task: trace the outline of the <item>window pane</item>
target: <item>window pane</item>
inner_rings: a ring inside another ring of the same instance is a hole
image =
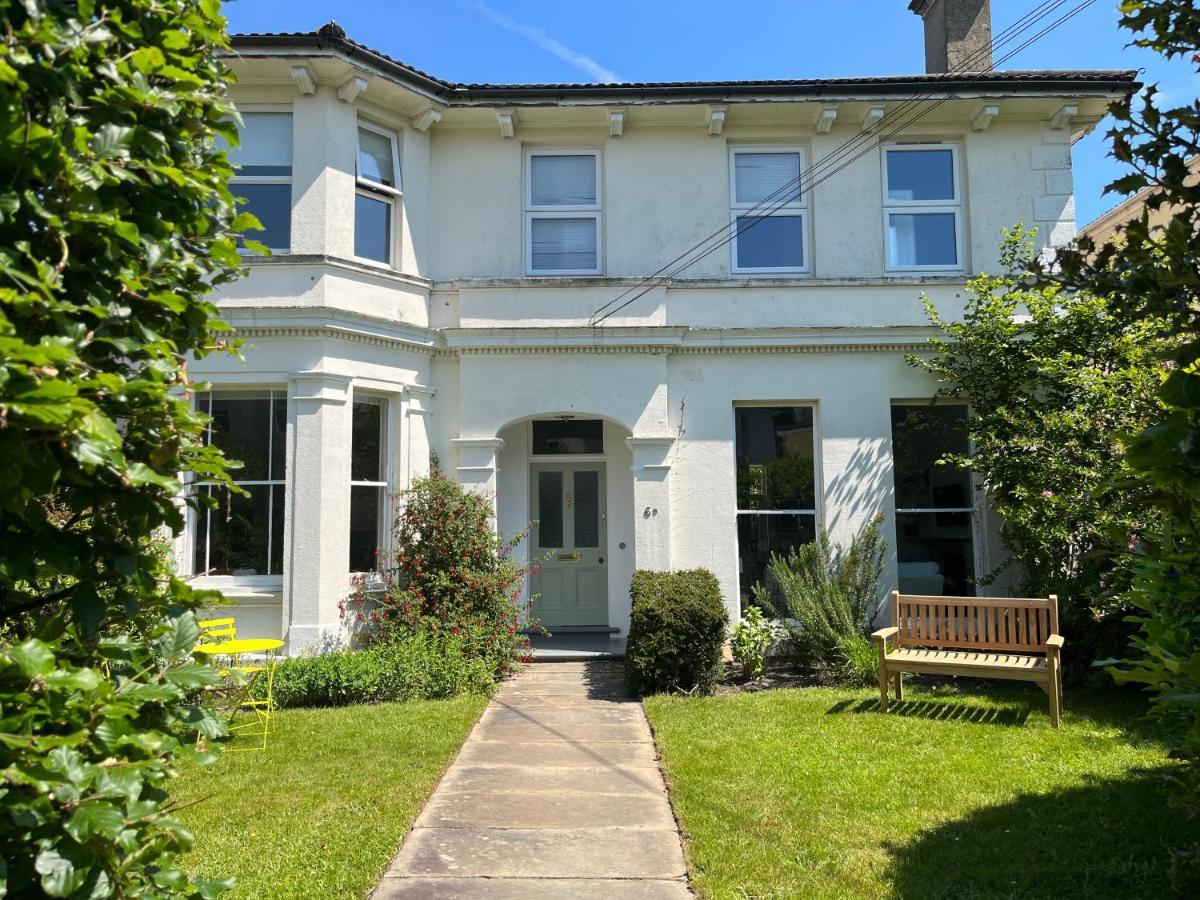
[[[228,156],[238,175],[281,175],[286,176],[291,174],[293,138],[291,113],[275,112],[247,112],[242,114],[243,124],[239,133],[240,145],[230,149]]]
[[[569,155],[535,155],[531,157],[531,175],[530,198],[532,206],[597,205],[596,156],[589,154],[573,154]]]
[[[739,514],[738,519],[739,582],[743,609],[751,597],[751,587],[764,581],[766,568],[772,554],[785,554],[792,548],[815,540],[815,514],[791,515],[773,515]],[[777,607],[782,605],[776,600]]]
[[[382,439],[383,408],[382,403],[376,400],[357,400],[353,403],[352,420],[352,436],[351,481],[383,481],[385,469],[382,462]]]
[[[815,509],[815,471],[813,435],[813,409],[806,406],[789,407],[739,407],[735,409],[737,470],[738,509]]]
[[[534,455],[557,454],[604,453],[602,420],[544,420],[534,421],[532,430],[533,434],[532,451]]]
[[[396,178],[391,139],[368,129],[359,128],[358,133],[359,148],[358,163],[358,176],[391,187],[396,187],[398,183]]]
[[[599,546],[599,472],[592,470],[574,472],[574,547],[579,548],[595,548]]]
[[[766,217],[737,217],[736,264],[738,269],[769,268],[782,268],[797,269],[803,267],[803,237],[801,216],[770,216]]]
[[[209,564],[213,575],[228,575],[241,576],[270,574],[268,567],[268,548],[270,544],[270,511],[272,487],[263,485],[245,487],[250,496],[235,494],[228,490],[219,488],[209,488],[218,497],[219,507],[211,511],[209,519]]]
[[[533,271],[589,271],[597,268],[597,220],[591,217],[585,218],[535,218],[531,219],[532,267]]]
[[[207,507],[201,507],[193,513],[195,525],[193,549],[193,559],[192,574],[197,575],[203,574],[207,570],[208,526],[210,513]],[[212,489],[208,487],[202,486],[197,489],[197,493],[206,494],[210,493]]]
[[[286,476],[286,443],[287,401],[286,394],[282,391],[272,392],[272,412],[270,425],[271,431],[271,461],[270,480],[284,480]]]
[[[968,508],[973,505],[969,472],[954,466],[936,464],[947,453],[966,454],[970,448],[966,427],[967,409],[965,405],[925,405],[893,405],[892,410],[893,450],[896,503],[897,509]]]
[[[895,266],[952,266],[958,264],[954,213],[899,214],[891,213],[889,217],[889,243],[891,264]]]
[[[975,596],[972,515],[968,513],[899,513],[897,517],[897,550],[900,593],[941,596]]]
[[[953,152],[948,148],[921,150],[887,151],[888,197],[889,201],[907,201],[954,200]]]
[[[211,396],[211,442],[222,449],[227,457],[243,462],[243,467],[233,472],[236,481],[257,481],[269,479],[268,461],[272,450],[272,404],[270,393],[215,392]]]
[[[765,200],[769,204],[798,201],[800,197],[800,154],[793,152],[735,152],[735,203],[740,204],[755,204]]]
[[[270,487],[272,508],[270,550],[271,563],[270,568],[270,574],[281,574],[283,569],[285,498],[285,485],[274,485]]]
[[[257,217],[262,226],[262,230],[249,230],[245,237],[259,242],[274,250],[287,251],[290,247],[291,203],[291,185],[287,183],[279,184],[257,184],[240,182],[230,185],[234,196],[241,199],[240,208],[250,212]]]
[[[537,527],[539,548],[563,548],[563,506],[562,502],[563,476],[562,471],[539,471],[538,476],[538,492]]]
[[[372,572],[377,570],[377,552],[382,532],[382,517],[384,505],[383,487],[356,486],[351,488],[349,551],[349,564],[351,572]]]
[[[390,201],[361,194],[357,194],[355,204],[355,254],[359,257],[373,260],[387,264],[391,262],[391,220],[392,205]]]

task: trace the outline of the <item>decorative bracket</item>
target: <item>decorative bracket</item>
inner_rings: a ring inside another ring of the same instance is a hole
[[[838,106],[826,106],[819,112],[816,124],[816,131],[822,134],[826,134],[830,132],[838,116]]]
[[[623,133],[625,117],[625,113],[624,109],[612,109],[608,111],[609,134],[613,137],[620,137]]]
[[[501,138],[512,139],[515,135],[517,116],[515,110],[507,109],[509,110],[497,110],[496,113],[500,131]]]
[[[1061,107],[1048,117],[1047,121],[1051,129],[1060,130],[1068,128],[1071,120],[1078,114],[1078,106],[1073,104],[1068,104]]]
[[[302,95],[311,95],[315,93],[317,88],[318,83],[315,74],[309,64],[305,64],[293,65],[290,71],[291,77]]]
[[[443,110],[431,106],[424,110],[412,119],[412,125],[417,130],[423,132],[441,120],[443,116]]]
[[[985,131],[999,114],[1000,110],[998,105],[987,104],[980,107],[973,115],[971,119],[971,124],[974,131]]]
[[[339,86],[336,93],[339,100],[346,103],[353,103],[359,94],[367,89],[368,85],[366,78],[359,75],[353,75]]]
[[[869,131],[877,126],[883,120],[885,113],[885,107],[871,107],[866,112],[861,122],[861,128],[863,132]]]
[[[718,136],[722,133],[726,117],[727,108],[721,107],[709,107],[707,111],[706,118],[708,132],[710,136]]]

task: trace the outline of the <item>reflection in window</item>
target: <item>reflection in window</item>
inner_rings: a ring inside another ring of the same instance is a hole
[[[387,505],[386,412],[383,397],[355,397],[352,412],[352,423],[349,564],[351,572],[362,573],[376,571],[379,562],[377,552],[387,540]]]
[[[201,508],[196,512],[193,551],[193,574],[251,576],[282,573],[286,444],[286,394],[281,391],[224,391],[200,393],[196,398],[197,409],[212,417],[205,439],[223,450],[228,458],[243,463],[234,473],[235,483],[247,493],[242,494],[214,485],[198,485],[197,490],[216,499],[217,509]]]
[[[574,493],[573,516],[574,538],[574,548],[599,548],[600,499],[599,494],[599,472],[595,470],[575,471],[573,477]]]
[[[539,471],[538,476],[537,542],[538,548],[554,549],[563,547],[564,522],[563,517],[563,473],[559,471]]]
[[[816,535],[816,500],[813,408],[809,406],[780,406],[776,407],[735,407],[740,592],[744,603],[749,600],[752,586],[762,581],[766,566],[772,554],[785,555],[791,548],[814,540]]]
[[[975,596],[974,511],[970,473],[957,466],[937,463],[947,454],[967,455],[969,448],[966,405],[896,405],[892,409],[892,421],[896,506],[896,540],[900,592],[908,594],[940,596]]]
[[[532,454],[537,455],[576,454],[600,454],[604,452],[603,441],[603,421],[596,420],[560,419],[562,420],[535,420],[532,424]]]

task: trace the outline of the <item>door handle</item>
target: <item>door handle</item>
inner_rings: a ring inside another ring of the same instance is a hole
[[[577,552],[572,553],[559,553],[557,557],[559,561],[579,561],[581,558],[581,553]]]

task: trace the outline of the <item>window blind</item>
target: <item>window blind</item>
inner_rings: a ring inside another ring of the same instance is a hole
[[[593,217],[581,218],[534,218],[530,221],[531,233],[531,268],[535,271],[589,271],[597,268],[597,220]]]
[[[532,206],[593,206],[597,204],[596,156],[589,154],[574,154],[570,155],[535,155],[531,157],[531,172],[530,201]]]
[[[292,113],[256,112],[243,113],[243,125],[240,131],[240,146],[230,149],[229,158],[234,167],[241,169],[236,174],[245,176],[256,175],[290,175],[292,164]]]
[[[359,128],[358,133],[359,152],[358,157],[358,174],[361,178],[394,188],[398,186],[392,152],[392,141],[387,137],[367,129]]]
[[[772,204],[797,201],[800,197],[799,179],[800,175],[800,155],[793,152],[747,152],[735,154],[735,202],[740,205],[745,204],[753,205],[769,197]],[[784,187],[792,184],[791,191]]]

